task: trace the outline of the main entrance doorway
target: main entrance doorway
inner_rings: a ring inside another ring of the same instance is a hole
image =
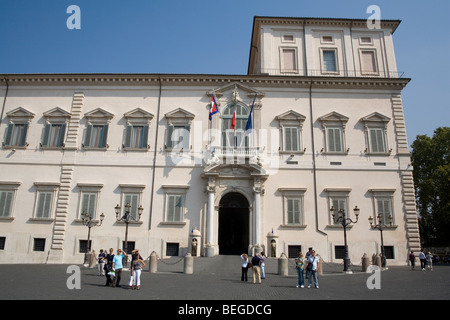
[[[249,239],[249,202],[241,193],[235,192],[231,192],[222,197],[219,206],[219,230],[218,234],[219,254],[226,255],[239,255],[248,251]]]

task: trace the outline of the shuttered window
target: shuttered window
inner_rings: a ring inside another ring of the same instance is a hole
[[[40,191],[38,195],[38,201],[36,211],[36,218],[49,218],[51,217],[51,213],[53,196],[53,192],[44,192]]]
[[[13,191],[0,191],[0,217],[10,217],[11,215],[11,210],[13,198]]]
[[[190,127],[189,125],[183,126],[176,126],[170,125],[168,128],[166,145],[167,149],[172,149],[181,150],[179,149],[189,150],[189,145]]]
[[[94,219],[96,215],[96,209],[97,193],[83,193],[82,196],[82,203],[80,215],[81,218],[81,213],[86,212],[88,213],[90,217]]]
[[[19,147],[21,146],[25,146],[26,142],[26,137],[28,126],[28,124],[23,124],[9,123],[7,129],[4,144],[6,146],[15,146]]]
[[[45,125],[44,134],[42,141],[42,147],[63,147],[64,145],[66,126],[65,124],[50,124],[50,123]]]
[[[130,205],[130,215],[134,220],[138,220],[138,209],[140,201],[140,195],[137,193],[125,193],[124,196],[123,211],[124,209],[123,213],[125,216],[126,204],[129,203]]]
[[[327,128],[327,151],[330,152],[343,152],[343,145],[342,128]]]
[[[296,59],[296,50],[294,49],[282,49],[282,68],[281,72],[290,72],[295,71],[297,70]]]
[[[171,195],[167,195],[167,222],[182,222],[183,202],[182,204],[183,199],[183,195],[177,195],[169,194]]]
[[[88,125],[87,129],[84,143],[84,147],[91,148],[106,148],[107,144],[108,124],[103,124],[105,125]]]
[[[347,216],[347,211],[346,198],[334,197],[331,199],[331,203],[335,210],[335,218],[331,217],[331,221],[332,220],[334,224],[341,224],[336,222],[336,221],[340,215],[339,211],[342,210],[344,211]]]
[[[392,213],[391,204],[392,203],[391,198],[378,198],[376,199],[377,205],[377,215],[380,214],[382,218],[382,222],[380,222],[384,225],[388,225],[389,224],[389,220],[388,218],[389,216],[393,217]]]
[[[301,199],[299,198],[289,198],[285,201],[287,201],[287,210],[288,224],[300,224],[301,222]]]
[[[300,141],[299,128],[297,127],[285,127],[285,151],[299,151],[300,149]]]
[[[385,153],[386,151],[385,137],[385,133],[384,129],[380,128],[370,128],[368,129],[369,135],[369,142],[370,152],[377,153]]]
[[[136,149],[146,149],[148,144],[148,136],[149,126],[147,125],[128,125],[126,131],[125,141],[124,146],[125,148]]]

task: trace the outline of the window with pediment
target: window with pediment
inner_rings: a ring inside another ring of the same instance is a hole
[[[148,138],[150,123],[154,116],[150,113],[138,108],[124,114],[125,119],[127,124],[124,137],[123,148],[126,150],[149,150]]]
[[[323,153],[334,154],[344,154],[348,152],[346,145],[345,136],[345,127],[348,120],[348,117],[342,115],[336,112],[332,112],[317,119],[322,123],[322,127],[324,132],[324,147],[322,150]]]
[[[375,112],[361,119],[364,124],[365,131],[366,145],[366,153],[376,155],[385,155],[391,153],[388,149],[387,132],[387,125],[390,120],[391,119],[379,113]]]
[[[279,123],[280,127],[280,135],[281,139],[280,146],[280,152],[293,153],[303,153],[304,151],[302,144],[303,144],[302,137],[302,129],[303,123],[306,117],[292,110],[291,110],[276,117]]]
[[[20,148],[24,149],[28,146],[27,139],[27,135],[30,123],[33,118],[34,118],[35,114],[21,107],[19,107],[7,113],[7,116],[9,121],[7,126],[3,143],[3,148]]]
[[[41,148],[60,148],[64,147],[66,130],[67,125],[70,118],[71,114],[60,108],[58,107],[44,113],[46,121],[41,142]]]
[[[190,135],[191,123],[195,116],[191,113],[181,108],[175,110],[166,114],[165,117],[167,120],[167,127],[165,141],[165,147],[166,151],[186,151],[190,150]]]
[[[85,117],[88,121],[85,134],[83,146],[84,149],[106,149],[110,146],[107,143],[107,138],[108,134],[109,124],[114,115],[100,108],[98,108],[85,114]]]

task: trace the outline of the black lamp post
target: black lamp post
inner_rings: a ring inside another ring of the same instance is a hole
[[[374,225],[373,222],[374,219],[371,216],[368,218],[371,228],[380,230],[381,242],[382,265],[384,268],[386,265],[386,260],[384,248],[383,231],[383,227],[384,227],[388,226],[384,223],[382,215],[379,213],[377,217],[378,219],[378,224]],[[387,219],[387,223],[388,222],[391,227],[392,225],[392,217],[390,214]]]
[[[123,216],[119,218],[121,208],[118,203],[115,208],[116,218],[117,222],[124,222],[126,225],[125,240],[123,249],[125,253],[129,253],[127,252],[128,230],[128,224],[132,221],[138,222],[139,221],[143,211],[143,209],[142,205],[139,206],[138,211],[138,216],[137,218],[133,217],[130,213],[130,208],[131,206],[128,202],[125,206],[125,211]],[[125,257],[124,262],[124,267],[127,267],[127,257]]]
[[[348,225],[357,223],[360,209],[356,206],[353,210],[356,217],[355,221],[347,217],[345,212],[343,209],[339,210],[338,215],[338,217],[335,216],[335,210],[333,206],[332,206],[330,210],[331,214],[333,218],[336,223],[340,223],[343,227],[344,231],[345,257],[344,255],[344,272],[351,272],[349,269],[350,261],[348,253],[347,237],[346,230]]]
[[[92,218],[90,214],[89,214],[85,211],[83,211],[81,215],[83,225],[87,226],[88,228],[88,235],[87,246],[87,250],[88,254],[91,250],[90,239],[90,232],[91,228],[97,226],[101,226],[102,222],[104,218],[105,217],[103,213],[100,216],[100,221],[97,221]]]

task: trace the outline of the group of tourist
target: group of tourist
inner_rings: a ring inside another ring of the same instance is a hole
[[[433,270],[432,263],[433,256],[432,256],[431,252],[425,253],[423,249],[419,254],[419,258],[421,265],[421,270],[423,271],[428,270],[432,271]],[[415,256],[413,251],[411,251],[409,257],[409,258],[411,265],[412,270],[416,269],[415,268]]]
[[[98,258],[98,276],[106,276],[106,282],[105,286],[120,287],[120,283],[122,274],[123,264],[124,259],[127,259],[128,255],[123,250],[119,249],[117,250],[117,254],[114,254],[113,248],[109,248],[109,253],[104,252],[101,248]],[[141,283],[140,278],[142,269],[145,265],[144,260],[139,253],[139,250],[136,249],[132,251],[131,272],[130,278],[128,284],[131,288],[139,290]]]
[[[298,253],[298,257],[295,260],[295,264],[298,275],[298,281],[297,288],[304,288],[305,269],[306,271],[306,277],[308,280],[308,288],[311,288],[312,283],[314,283],[315,288],[319,288],[317,273],[320,265],[320,259],[316,255],[315,251],[310,247],[304,258],[302,251]],[[243,253],[241,256],[242,262],[242,268],[241,281],[248,281],[248,269],[252,268],[253,274],[253,284],[257,283],[261,284],[261,279],[265,279],[265,261],[266,257],[262,251],[261,253],[257,253],[250,259],[247,254]]]

